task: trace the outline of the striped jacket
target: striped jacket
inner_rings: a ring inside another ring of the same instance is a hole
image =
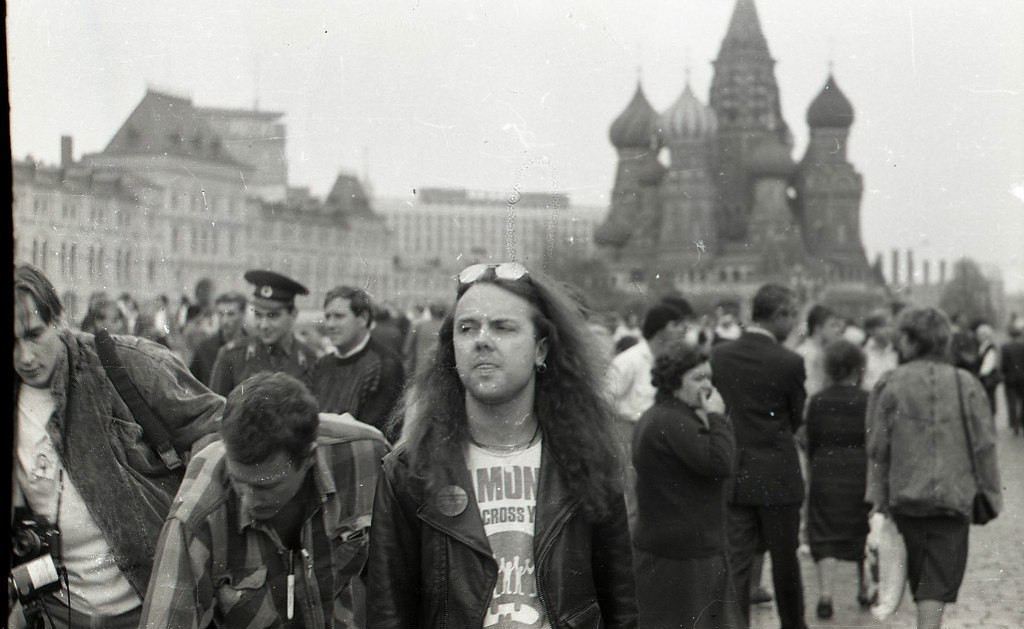
[[[270,528],[240,512],[240,499],[228,478],[223,442],[214,442],[193,458],[162,531],[153,570],[143,609],[141,627],[188,629],[207,627],[212,619],[219,626],[256,629],[289,627],[338,628],[355,626],[355,617],[361,614],[363,602],[353,598],[353,579],[362,571],[366,558],[373,497],[382,457],[389,447],[379,432],[347,415],[322,414],[312,477],[316,492],[308,492],[307,512],[301,535],[302,551],[293,554],[282,546]],[[294,575],[294,616],[286,620],[287,579],[291,567]]]

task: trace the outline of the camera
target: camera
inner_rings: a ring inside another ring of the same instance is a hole
[[[12,551],[15,558],[13,563],[22,563],[46,554],[56,556],[59,548],[60,532],[43,517],[37,515],[27,508],[18,506],[14,511],[14,520],[12,528]]]
[[[14,512],[14,519],[12,527],[12,550],[14,567],[10,573],[9,586],[25,608],[27,619],[39,604],[39,597],[44,594],[58,590],[63,569],[58,559],[60,546],[60,532],[43,517],[35,514],[25,507],[17,507]]]

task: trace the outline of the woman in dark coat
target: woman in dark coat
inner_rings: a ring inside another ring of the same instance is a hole
[[[641,627],[738,627],[743,622],[732,587],[727,557],[726,519],[726,483],[734,471],[735,441],[731,423],[724,414],[724,402],[711,385],[711,368],[706,355],[692,345],[675,341],[656,360],[651,380],[657,390],[656,403],[639,420],[633,440],[633,461],[637,474],[638,520],[633,542]]]
[[[837,560],[858,562],[858,601],[863,607],[868,604],[864,587],[862,559],[868,530],[869,505],[864,500],[866,484],[865,420],[868,393],[859,386],[864,373],[865,357],[859,347],[840,338],[825,346],[824,363],[828,386],[810,399],[806,422],[810,468],[810,487],[808,505],[808,533],[810,549],[817,566],[820,596],[817,608],[818,618],[830,618],[832,614],[833,583]]]

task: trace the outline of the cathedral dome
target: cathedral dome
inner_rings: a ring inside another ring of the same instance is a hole
[[[651,146],[655,141],[657,130],[657,114],[643,93],[642,86],[638,83],[636,91],[632,99],[626,108],[615,120],[610,127],[609,136],[612,144],[617,148],[646,148]]]
[[[685,90],[672,106],[662,114],[660,119],[665,141],[705,138],[715,133],[717,127],[717,119],[713,110],[699,101],[694,94],[688,83]]]
[[[853,122],[854,116],[852,105],[839,88],[831,73],[824,87],[808,108],[806,118],[808,125],[812,128],[849,128]]]
[[[780,141],[766,140],[753,149],[746,160],[746,165],[751,175],[756,178],[765,177],[787,178],[794,173],[796,167],[787,147]]]

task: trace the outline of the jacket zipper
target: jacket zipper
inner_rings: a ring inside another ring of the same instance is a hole
[[[536,575],[538,597],[542,605],[545,615],[553,629],[556,629],[561,626],[560,620],[550,613],[548,604],[544,595],[544,585],[542,577],[544,571],[542,568],[547,555],[559,534],[572,515],[573,511],[571,507],[566,509],[564,513],[560,515],[545,546],[539,550],[537,558],[537,571]]]

